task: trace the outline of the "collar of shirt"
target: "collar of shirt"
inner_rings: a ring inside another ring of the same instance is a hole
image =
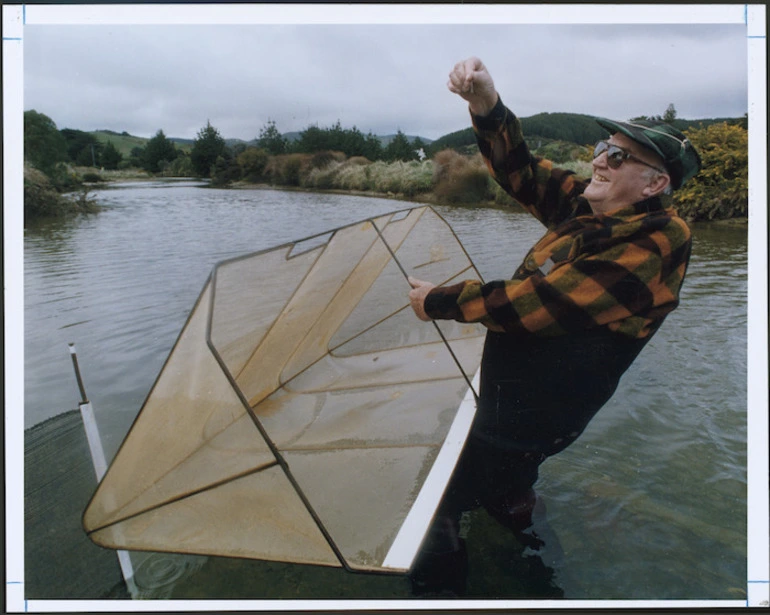
[[[658,212],[664,209],[661,199],[656,196],[640,201],[632,205],[623,207],[600,214],[597,214],[592,211],[587,199],[581,195],[577,200],[577,205],[573,211],[572,218],[586,216],[595,218],[601,220],[610,218],[614,219],[634,217],[643,214]]]

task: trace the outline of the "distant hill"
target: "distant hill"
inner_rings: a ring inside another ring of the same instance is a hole
[[[115,131],[103,129],[105,130],[97,130],[90,133],[103,143],[111,142],[119,152],[126,158],[130,157],[131,150],[137,147],[143,148],[150,139],[131,135],[126,132],[118,133]],[[166,137],[176,144],[178,148],[188,152],[192,149],[193,139],[185,139]]]
[[[94,136],[101,142],[106,144],[110,140],[120,154],[127,158],[130,154],[131,150],[136,147],[144,147],[148,139],[131,135],[126,132],[120,133],[108,130],[99,130],[89,133]]]
[[[168,137],[169,140],[173,142],[182,149],[188,152],[192,147],[194,143],[194,139],[177,138],[173,137]]]
[[[607,137],[607,132],[597,124],[593,116],[569,113],[542,113],[520,119],[527,142],[536,147],[540,144],[555,140],[573,143],[580,145],[590,145]],[[445,135],[430,144],[429,153],[432,154],[443,149],[460,149],[477,144],[471,126]],[[680,130],[686,130],[692,128],[701,128],[717,123],[735,123],[743,121],[739,118],[715,118],[696,120],[675,119],[671,124]]]

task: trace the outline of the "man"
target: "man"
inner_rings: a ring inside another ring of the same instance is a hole
[[[619,379],[677,304],[691,249],[690,229],[674,210],[664,208],[660,196],[681,185],[700,170],[699,155],[681,132],[659,121],[619,122],[596,119],[612,135],[595,146],[592,177],[588,182],[531,155],[524,141],[519,120],[503,105],[488,71],[479,59],[473,57],[454,66],[447,87],[467,101],[479,147],[495,180],[547,228],[545,235],[534,245],[510,280],[483,283],[471,280],[443,288],[410,277],[412,307],[420,320],[447,319],[485,324],[488,330],[482,361],[478,411],[461,458],[416,571],[436,567],[426,564],[425,553],[457,552],[463,547],[456,535],[459,513],[481,504],[500,522],[518,532],[529,526],[536,498],[533,489],[541,462],[571,444],[616,390]]]

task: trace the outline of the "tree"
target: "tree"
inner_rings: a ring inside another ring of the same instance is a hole
[[[97,166],[101,165],[100,158],[103,150],[103,146],[93,134],[75,129],[64,128],[60,131],[64,137],[67,147],[69,159],[78,166]]]
[[[207,125],[199,131],[193,145],[190,155],[192,166],[196,175],[200,177],[210,177],[213,165],[217,162],[218,157],[223,156],[226,150],[226,144],[224,139],[216,129],[207,120]]]
[[[674,104],[670,103],[667,108],[664,114],[662,119],[664,122],[671,123],[677,118],[677,113]]]
[[[269,120],[260,131],[258,139],[258,147],[266,151],[271,155],[278,155],[286,153],[288,149],[288,141],[277,129],[275,121]]]
[[[677,117],[677,112],[673,103],[670,103],[662,117],[660,114],[647,116],[643,115],[632,118],[628,121],[632,122],[641,120],[652,121],[663,121],[667,123],[674,123]]]
[[[66,142],[63,135],[59,131],[51,118],[34,110],[24,111],[24,158],[33,166],[47,175],[52,173],[57,163],[67,160]]]
[[[144,148],[143,161],[143,168],[152,173],[158,173],[177,157],[178,153],[174,143],[168,140],[162,130],[157,131],[155,136],[148,141]],[[162,164],[164,160],[166,164]]]
[[[396,135],[385,148],[384,157],[386,161],[394,161],[398,160],[405,161],[416,160],[418,157],[413,147],[404,133],[398,130]]]
[[[292,150],[296,153],[313,153],[325,151],[342,152],[346,157],[363,156],[373,161],[382,159],[382,147],[379,139],[371,133],[365,136],[355,126],[351,129],[343,129],[339,120],[330,128],[320,128],[316,125],[312,125],[300,133],[299,139],[293,145]]]
[[[123,158],[122,154],[120,154],[113,144],[112,141],[108,140],[101,154],[101,165],[107,170],[116,170]]]
[[[144,166],[143,165],[145,147],[134,146],[130,152],[130,156],[128,161],[130,166],[136,168]]]
[[[320,129],[317,125],[310,125],[305,130],[300,132],[299,138],[294,147],[294,150],[299,153],[313,153],[319,151],[330,149],[328,140],[325,133],[329,131]]]
[[[362,155],[371,161],[377,161],[382,159],[383,155],[383,150],[382,143],[379,138],[374,135],[373,133],[369,132],[366,137],[361,155]]]

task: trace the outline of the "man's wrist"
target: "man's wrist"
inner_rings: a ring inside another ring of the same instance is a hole
[[[473,103],[469,103],[469,109],[472,114],[480,118],[483,118],[489,115],[495,108],[499,99],[499,96],[497,92],[495,92],[494,99],[490,105],[488,101],[475,104]]]
[[[496,133],[505,122],[511,112],[506,108],[499,96],[495,105],[485,116],[474,115],[471,111],[471,119],[474,130],[478,133]]]

